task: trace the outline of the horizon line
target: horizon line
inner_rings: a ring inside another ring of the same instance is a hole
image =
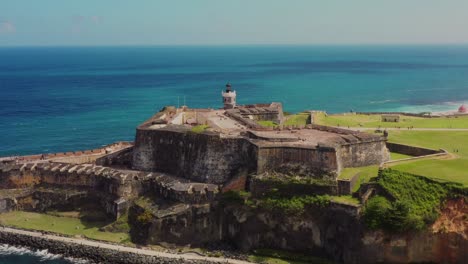
[[[296,44],[280,43],[275,44],[273,43],[255,43],[247,44],[249,43],[241,44],[243,43],[235,44],[31,44],[9,45],[1,45],[0,43],[0,48],[10,48],[33,47],[225,47],[242,46],[246,47],[251,46],[294,46],[303,47],[314,46],[318,47],[331,46],[360,46],[364,47],[366,46],[370,47],[387,46],[447,46],[468,46],[468,42],[466,43],[294,43]]]

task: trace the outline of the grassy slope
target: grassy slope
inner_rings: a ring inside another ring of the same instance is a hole
[[[365,167],[349,168],[344,168],[339,176],[339,179],[349,179],[358,173],[360,174],[360,176],[359,180],[352,191],[357,191],[362,183],[365,183],[369,181],[371,177],[376,177],[378,173],[378,165],[374,165]]]
[[[89,238],[114,242],[123,242],[128,241],[129,237],[128,233],[120,233],[102,232],[97,229],[104,226],[107,223],[99,222],[92,222],[94,223],[85,222],[77,218],[71,217],[61,217],[38,213],[17,211],[14,211],[0,214],[0,222],[5,225],[19,228],[49,231],[72,236],[81,235]]]
[[[468,132],[458,131],[447,132],[433,131],[391,131],[389,134],[389,141],[436,149],[443,148],[452,153],[456,150],[459,150],[453,154],[457,154],[458,158],[448,159],[429,159],[395,164],[392,168],[441,180],[459,182],[468,187]]]
[[[468,116],[453,118],[448,118],[444,117],[438,118],[426,118],[403,116],[400,117],[400,122],[396,123],[388,122],[381,122],[381,115],[360,115],[350,114],[330,115],[326,116],[323,114],[317,114],[314,121],[318,124],[333,126],[339,125],[345,127],[349,126],[352,127],[358,127],[361,125],[364,127],[374,128],[381,127],[399,127],[404,128],[412,126],[416,128],[468,128]]]
[[[286,115],[286,119],[284,123],[285,126],[304,125],[306,125],[309,117],[309,114],[305,113],[301,113],[293,115],[287,116]]]
[[[278,124],[272,121],[257,121],[258,124],[264,127],[277,127],[278,125]]]
[[[209,128],[209,126],[207,125],[197,125],[191,128],[192,133],[193,132],[196,133],[201,133],[205,131],[205,130]]]

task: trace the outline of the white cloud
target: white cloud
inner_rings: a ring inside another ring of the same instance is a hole
[[[16,31],[16,29],[13,23],[9,21],[0,21],[0,33],[12,33]]]

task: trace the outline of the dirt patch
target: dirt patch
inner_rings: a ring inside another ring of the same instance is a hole
[[[445,233],[454,232],[463,235],[464,239],[468,239],[468,208],[466,199],[462,197],[462,198],[455,199],[447,201],[446,205],[442,210],[440,216],[432,226],[432,231],[439,233]]]

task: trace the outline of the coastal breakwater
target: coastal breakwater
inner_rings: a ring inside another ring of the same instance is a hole
[[[195,264],[209,263],[216,264],[226,263],[239,264],[245,264],[249,262],[239,260],[207,257],[192,254],[188,255],[175,254],[142,249],[134,248],[88,240],[58,236],[36,232],[7,228],[0,228],[0,243],[3,243],[16,246],[21,246],[41,250],[47,249],[50,253],[59,254],[68,257],[81,258],[89,260],[96,263],[111,264],[151,264],[149,263],[180,264],[184,263]]]

